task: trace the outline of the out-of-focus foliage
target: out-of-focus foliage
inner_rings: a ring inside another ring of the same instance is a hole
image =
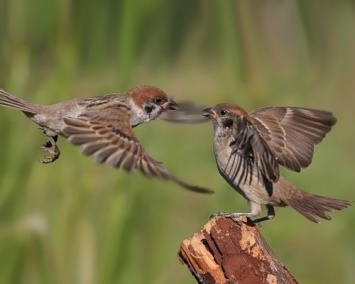
[[[147,83],[159,86],[177,100],[192,100],[209,106],[221,102],[238,103],[249,110],[264,105],[295,105],[332,110],[338,118],[338,124],[316,150],[312,166],[300,174],[285,173],[295,183],[313,193],[354,200],[354,167],[355,49],[355,5],[353,1],[215,1],[211,0],[189,1],[138,1],[2,0],[0,4],[0,86],[13,94],[28,100],[44,103],[51,103],[78,96],[92,96],[106,93],[123,91],[137,84]],[[147,179],[138,173],[130,175],[95,163],[83,156],[62,138],[59,143],[63,155],[54,164],[44,165],[36,162],[42,153],[38,148],[46,139],[24,115],[11,110],[0,107],[0,283],[196,283],[188,270],[179,263],[177,253],[181,241],[200,229],[214,211],[247,211],[244,200],[230,189],[217,172],[212,153],[212,127],[208,124],[182,126],[157,121],[134,129],[148,151],[176,175],[190,182],[214,188],[217,192],[212,196],[204,196],[184,191],[173,184]],[[355,283],[354,207],[332,215],[333,219],[316,226],[288,208],[277,210],[275,219],[264,224],[261,230],[271,247],[300,283]]]

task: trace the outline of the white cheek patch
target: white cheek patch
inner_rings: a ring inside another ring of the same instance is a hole
[[[159,107],[155,107],[150,114],[150,118],[153,119],[154,119],[158,118],[162,111],[163,110]]]
[[[132,104],[130,112],[131,112],[131,114],[130,121],[131,125],[138,125],[140,124],[149,122],[151,119],[144,109],[139,107],[134,104]]]

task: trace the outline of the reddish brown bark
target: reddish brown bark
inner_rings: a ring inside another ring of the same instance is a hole
[[[244,218],[239,219],[243,222],[238,223],[228,218],[212,218],[204,227],[200,233],[197,233],[192,237],[183,241],[180,249],[179,256],[182,262],[187,265],[189,269],[196,279],[198,283],[210,284],[235,283],[267,283],[271,284],[282,283],[293,284],[298,283],[294,278],[277,258],[253,223]]]

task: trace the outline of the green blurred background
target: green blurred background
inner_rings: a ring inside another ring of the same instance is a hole
[[[189,0],[169,1],[161,0],[139,1],[1,0],[0,5],[0,86],[19,97],[36,102],[51,103],[75,97],[93,96],[110,92],[122,92],[138,84],[147,83],[159,86],[177,101],[190,100],[209,106],[221,102],[237,103],[249,110],[266,105],[294,105],[332,110],[338,119],[338,123],[322,144],[317,146],[312,166],[301,174],[285,173],[295,184],[314,193],[354,200],[354,175],[355,39],[355,1],[238,1]],[[248,211],[247,203],[227,185],[217,172],[212,152],[212,128],[209,123],[197,125],[174,125],[158,121],[136,128],[136,134],[146,148],[157,160],[161,160],[171,172],[187,181],[215,189],[215,195],[205,196],[184,191],[174,184],[147,179],[139,173],[129,174],[96,164],[60,138],[61,158],[53,164],[44,165],[37,162],[42,154],[38,147],[46,139],[22,113],[0,108],[0,283],[196,283],[186,268],[180,264],[177,255],[181,241],[200,230],[214,211]],[[277,210],[275,219],[262,225],[262,233],[276,254],[300,283],[355,283],[355,216],[353,207],[332,215],[334,220],[315,225],[289,208]]]

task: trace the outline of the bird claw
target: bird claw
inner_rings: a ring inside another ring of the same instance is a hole
[[[210,219],[217,218],[223,216],[224,213],[220,212],[215,212],[217,213],[213,213],[210,217]]]
[[[37,160],[40,162],[44,164],[52,163],[53,162],[58,159],[60,155],[60,151],[56,144],[52,144],[52,143],[50,140],[40,146],[41,150],[42,149],[50,155],[46,156],[45,156],[43,160]]]
[[[56,160],[58,159],[59,155],[60,154],[54,154],[50,156],[45,156],[43,160],[37,160],[41,163],[46,164],[52,163]]]
[[[210,219],[216,218],[220,217],[229,218],[235,222],[240,225],[244,224],[244,222],[239,218],[242,216],[248,216],[249,213],[230,213],[220,212],[216,212],[210,216]]]
[[[41,145],[40,148],[43,149],[45,149],[43,150],[47,152],[51,151],[48,149],[51,149],[53,146],[51,142],[52,141],[47,141],[47,142]]]

